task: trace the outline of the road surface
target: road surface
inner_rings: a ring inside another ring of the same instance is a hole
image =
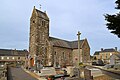
[[[105,75],[110,78],[112,79],[110,80],[120,80],[120,75],[118,74],[116,74],[112,72],[106,71],[96,67],[95,69],[95,67],[91,68],[93,67],[88,67],[89,70],[91,70],[91,73],[93,77],[95,77]]]
[[[117,74],[110,72],[102,70],[101,70],[103,74],[104,74],[112,78],[113,79],[115,79],[120,80],[120,75],[118,74]]]
[[[8,80],[39,80],[35,78],[34,77],[27,73],[21,68],[16,68],[10,67],[8,70]]]

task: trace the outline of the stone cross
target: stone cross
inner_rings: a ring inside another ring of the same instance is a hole
[[[78,35],[77,33],[78,39],[78,68],[79,66],[80,61],[83,61],[81,60],[80,59],[80,36],[81,34],[78,30]]]

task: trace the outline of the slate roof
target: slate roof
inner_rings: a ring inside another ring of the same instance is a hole
[[[0,56],[23,56],[28,55],[28,51],[26,50],[18,50],[6,49],[0,49]]]
[[[68,48],[73,49],[77,49],[78,47],[78,41],[68,41],[56,38],[52,37],[49,37],[49,39],[52,43],[53,46],[60,47]],[[83,45],[81,44],[85,41],[84,40],[80,40],[80,45]]]
[[[71,44],[73,49],[77,49],[78,47],[78,41],[72,41]],[[83,43],[85,39],[81,40],[80,41],[80,46],[81,44],[80,48],[81,48]]]
[[[97,51],[93,54],[95,55],[99,55],[99,53],[111,52],[116,52],[116,50],[112,48],[108,49],[105,49],[101,51]]]
[[[95,55],[99,55],[100,51],[97,51],[93,54]]]
[[[110,49],[105,49],[102,51],[100,52],[116,52],[116,50],[112,48]]]

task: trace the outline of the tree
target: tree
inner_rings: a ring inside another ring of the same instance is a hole
[[[107,25],[108,30],[112,31],[110,32],[116,35],[120,38],[120,12],[112,15],[108,14],[105,15],[105,19],[107,22],[106,27]],[[119,10],[120,8],[120,0],[118,0],[115,2],[117,6],[114,8],[117,9]]]

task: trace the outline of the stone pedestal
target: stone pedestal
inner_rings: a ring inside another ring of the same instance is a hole
[[[78,68],[74,68],[73,71],[74,76],[80,78],[80,69]]]
[[[91,75],[91,70],[86,69],[85,68],[84,73],[85,80],[93,80],[92,76]]]
[[[41,76],[47,76],[52,75],[56,75],[56,73],[55,68],[44,68],[46,69],[41,69],[40,77]]]

